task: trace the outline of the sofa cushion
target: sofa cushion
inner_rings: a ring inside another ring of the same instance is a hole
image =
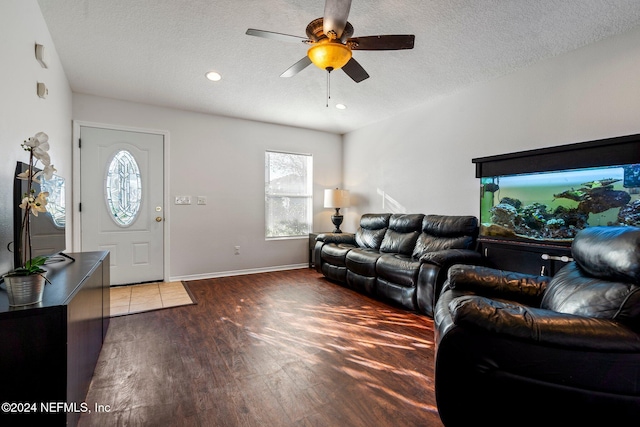
[[[348,252],[355,248],[355,246],[346,244],[336,244],[333,243],[329,244],[325,244],[322,248],[321,257],[324,263],[328,263],[333,265],[343,267],[346,265],[345,262],[346,256]]]
[[[640,325],[640,286],[629,282],[613,281],[606,281],[602,279],[584,275],[576,262],[572,262],[560,270],[551,280],[545,292],[541,302],[541,308],[563,313],[589,317],[612,319],[636,328]]]
[[[379,251],[367,248],[356,248],[349,252],[346,257],[345,263],[349,271],[362,276],[375,277],[376,273],[376,262],[381,255]]]
[[[431,235],[441,237],[471,236],[475,238],[478,232],[478,221],[476,217],[472,216],[458,216],[436,215],[425,215],[423,220],[422,231]]]
[[[385,214],[364,214],[361,218],[359,227],[355,234],[356,243],[359,247],[366,248],[379,249],[388,226],[391,215],[387,213]]]
[[[412,252],[412,256],[418,258],[427,253],[441,250],[454,249],[470,249],[473,247],[478,230],[478,225],[477,218],[473,216],[456,216],[434,215],[425,215],[423,221],[421,228],[422,232],[418,238]]]
[[[416,231],[420,231],[423,223],[424,215],[422,214],[392,214],[389,220],[389,228],[393,230],[398,232],[405,233]]]
[[[419,235],[418,231],[407,233],[402,233],[389,229],[388,229],[385,235],[382,243],[380,247],[380,252],[393,253],[397,253],[410,256],[415,245],[415,243]]]
[[[583,271],[592,276],[604,279],[629,281],[640,285],[640,227],[591,227],[580,231],[576,236],[572,244],[572,256]]]
[[[424,216],[423,214],[393,214],[389,221],[389,227],[380,246],[380,251],[390,253],[398,253],[406,255],[411,255],[414,246],[421,229]]]
[[[381,256],[376,264],[376,272],[379,277],[403,287],[414,287],[416,286],[420,263],[419,261],[408,256],[395,253],[393,254],[389,253]]]
[[[362,248],[368,248],[378,250],[383,240],[385,234],[387,230],[387,228],[376,230],[372,230],[360,228],[356,231],[355,236],[356,244]]]
[[[450,237],[438,237],[430,235],[426,233],[421,233],[417,240],[412,252],[413,257],[418,258],[427,253],[450,249],[468,249],[474,244],[474,238],[470,236]]]

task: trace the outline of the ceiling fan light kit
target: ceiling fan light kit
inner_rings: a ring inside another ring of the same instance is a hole
[[[313,64],[321,69],[329,71],[340,69],[352,58],[352,52],[347,46],[339,42],[323,39],[316,43],[308,50],[307,54]]]

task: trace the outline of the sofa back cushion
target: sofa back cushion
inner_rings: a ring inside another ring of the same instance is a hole
[[[422,232],[418,238],[412,252],[413,257],[418,258],[426,253],[449,249],[470,249],[474,246],[478,231],[478,221],[476,217],[472,216],[425,215],[421,228]]]
[[[391,215],[392,214],[387,213],[383,214],[363,214],[360,220],[360,225],[355,235],[356,244],[362,248],[379,249],[388,226]]]
[[[580,231],[576,236],[572,244],[572,255],[580,268],[593,277],[626,281],[640,284],[640,228],[634,227],[622,226],[618,227],[590,227]]]
[[[540,307],[558,312],[588,317],[612,319],[626,324],[635,329],[640,329],[640,286],[629,282],[615,281],[609,281],[586,275],[576,262],[571,262],[560,270],[551,280],[545,292]]]
[[[380,252],[397,253],[405,255],[411,255],[413,249],[420,232],[424,215],[420,214],[393,214],[389,221],[389,227],[385,234],[384,238],[380,247]]]
[[[575,260],[561,269],[552,279],[548,286],[541,303],[541,307],[559,312],[589,317],[604,318],[616,320],[638,329],[640,325],[640,228],[632,227],[590,227],[579,232],[572,243],[572,254]]]

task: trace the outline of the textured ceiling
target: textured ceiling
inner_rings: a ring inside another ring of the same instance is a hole
[[[399,51],[354,51],[354,56],[372,77],[356,84],[340,70],[331,73],[331,101],[326,108],[327,73],[311,65],[292,78],[278,77],[285,69],[306,55],[306,46],[244,35],[248,27],[305,37],[305,28],[310,21],[323,15],[324,0],[38,0],[73,91],[83,93],[187,110],[282,124],[343,134],[424,103],[431,98],[451,93],[476,82],[489,80],[536,62],[629,30],[640,25],[640,0],[353,0],[349,20],[355,30],[354,37],[384,34],[415,34],[415,49]],[[203,76],[212,68],[223,75],[222,81],[213,84]],[[349,107],[341,111],[332,107],[338,102]]]

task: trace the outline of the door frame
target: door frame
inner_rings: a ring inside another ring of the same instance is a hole
[[[170,228],[168,225],[170,219],[169,186],[169,159],[170,133],[166,130],[162,130],[116,125],[94,122],[77,120],[73,120],[72,139],[72,224],[72,250],[79,253],[81,249],[81,238],[82,228],[80,211],[79,208],[81,191],[80,184],[81,179],[80,170],[80,146],[79,142],[81,127],[92,127],[110,130],[114,130],[145,133],[151,134],[162,135],[164,140],[163,147],[163,198],[164,210],[163,233],[163,281],[170,281]]]

